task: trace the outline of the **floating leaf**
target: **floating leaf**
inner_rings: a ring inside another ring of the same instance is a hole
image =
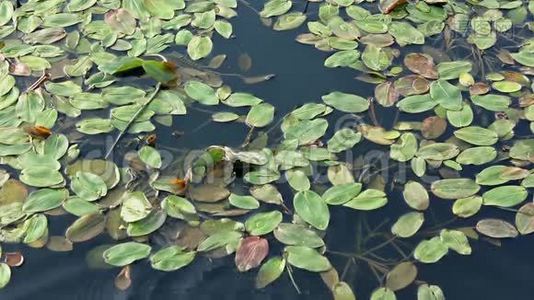
[[[434,238],[420,242],[417,246],[414,252],[414,258],[423,263],[434,263],[440,260],[444,256],[448,253],[448,249],[447,245],[443,243],[439,237],[434,237]]]
[[[162,164],[162,161],[160,153],[154,148],[150,146],[143,146],[138,152],[139,158],[148,166],[152,168],[161,168]]]
[[[202,82],[192,80],[185,83],[184,90],[188,96],[202,104],[207,105],[216,105],[220,102],[217,96],[214,89]]]
[[[98,200],[99,199],[107,194],[107,188],[106,184],[103,179],[99,176],[88,172],[82,172],[78,171],[72,179],[71,177],[71,189],[75,192],[77,196],[85,200],[90,201]]]
[[[247,115],[245,122],[250,126],[259,128],[264,127],[271,123],[274,117],[275,108],[271,104],[265,103],[261,103],[252,107]]]
[[[189,252],[185,251],[182,247],[176,245],[163,248],[150,257],[151,266],[155,269],[168,272],[177,270],[182,268],[190,264],[194,259],[197,253],[193,251]]]
[[[269,245],[267,240],[259,237],[252,236],[242,239],[237,249],[235,259],[235,263],[237,267],[240,272],[245,272],[251,269],[258,267],[268,254],[269,249]]]
[[[356,300],[356,298],[352,290],[349,285],[345,282],[339,282],[334,285],[332,291],[334,298],[334,300]]]
[[[258,236],[267,234],[273,231],[281,222],[283,217],[281,212],[277,211],[270,211],[272,212],[257,213],[246,220],[245,225],[246,230],[252,235]]]
[[[430,94],[433,100],[440,104],[443,107],[449,110],[460,110],[462,107],[462,97],[460,89],[457,87],[444,80],[438,80],[433,82],[430,86]]]
[[[233,206],[244,209],[255,209],[259,208],[260,205],[258,201],[254,197],[250,196],[245,196],[237,195],[232,193],[229,197],[229,201]]]
[[[111,265],[121,267],[128,265],[138,260],[140,260],[149,256],[151,250],[150,246],[145,244],[134,242],[126,242],[121,244],[118,244],[104,251],[103,256],[105,262]]]
[[[483,203],[482,197],[476,196],[470,196],[472,197],[462,198],[455,201],[453,207],[453,213],[458,216],[463,218],[467,218],[472,216],[476,214],[480,209]]]
[[[42,212],[50,210],[61,206],[62,202],[68,198],[68,191],[65,189],[42,189],[31,193],[25,203],[23,204],[22,209],[24,212],[29,214],[38,212]]]
[[[454,199],[465,198],[471,196],[475,194],[480,190],[480,186],[473,180],[468,178],[453,178],[451,179],[445,179],[434,181],[431,186],[431,190],[434,195],[444,199]]]
[[[302,219],[316,228],[320,230],[325,230],[328,226],[330,218],[330,214],[326,202],[316,193],[312,191],[303,191],[296,194],[293,200],[293,204],[295,208],[295,211]]]
[[[511,224],[505,221],[497,219],[483,219],[476,224],[476,230],[482,234],[494,238],[513,238],[517,237],[518,233],[515,227]]]
[[[122,202],[121,210],[120,214],[122,219],[126,222],[133,222],[138,221],[146,217],[150,213],[152,206],[143,192],[138,191],[134,192],[129,192],[124,194]]]
[[[487,205],[503,207],[511,207],[516,205],[522,202],[527,198],[528,194],[527,190],[521,186],[514,186],[510,185],[508,186],[500,186],[487,191],[482,195],[484,205]]]
[[[391,229],[391,231],[393,234],[402,238],[407,238],[413,236],[421,227],[424,221],[424,214],[419,212],[411,212],[403,215],[395,222]]]
[[[472,251],[471,246],[470,248],[469,242],[466,235],[461,231],[455,230],[451,230],[443,229],[440,233],[440,239],[449,249],[453,250],[459,254],[464,255],[470,255]]]
[[[9,282],[11,277],[11,270],[9,266],[5,263],[0,263],[0,289],[4,288]]]
[[[391,290],[387,288],[383,287],[381,288],[375,289],[371,295],[370,300],[395,300],[397,299],[395,293]]]
[[[404,185],[403,196],[406,203],[412,208],[418,210],[426,210],[429,205],[429,196],[427,191],[424,186],[417,182],[413,181],[410,181]]]
[[[491,130],[477,126],[471,126],[455,130],[454,135],[458,138],[472,144],[482,146],[487,146],[495,144],[498,140],[497,133]]]
[[[281,223],[274,231],[274,236],[281,242],[287,245],[298,246],[304,246],[312,248],[315,248],[324,246],[324,242],[313,230],[309,229],[302,225],[285,223]]]
[[[149,215],[142,219],[138,221],[128,224],[127,230],[127,234],[132,237],[136,237],[143,236],[147,235],[159,229],[165,222],[167,216],[165,212],[160,210],[153,210]]]
[[[322,197],[327,204],[332,205],[339,205],[344,204],[352,199],[357,196],[360,192],[362,188],[362,183],[347,183],[345,184],[336,185],[332,187],[325,191]]]
[[[283,272],[285,268],[286,262],[284,258],[280,257],[273,257],[263,264],[260,269],[256,277],[255,284],[256,288],[260,289],[265,287],[276,280]]]
[[[187,52],[191,58],[191,59],[196,60],[206,57],[212,52],[213,44],[210,38],[206,36],[193,36],[189,42],[187,46]]]
[[[434,285],[423,284],[421,285],[420,285],[417,291],[417,300],[445,300],[445,297],[442,291],[438,286]]]
[[[331,106],[340,111],[345,112],[354,113],[358,113],[366,111],[369,107],[369,101],[361,97],[356,95],[343,93],[336,91],[322,97],[324,103]]]
[[[519,232],[523,235],[529,234],[534,232],[534,203],[527,203],[520,208],[516,214],[515,219],[515,224]]]
[[[404,262],[395,266],[392,270],[387,273],[386,278],[386,282],[385,287],[391,290],[395,291],[403,289],[412,283],[413,283],[417,276],[417,268],[413,263],[409,262]]]
[[[355,209],[360,210],[372,210],[377,209],[386,205],[387,201],[386,194],[381,191],[373,189],[367,189],[351,200],[342,205]]]
[[[329,152],[338,153],[350,149],[361,140],[362,133],[356,132],[352,129],[344,128],[337,131],[331,139],[327,143]]]
[[[102,214],[97,212],[98,213],[89,214],[81,217],[68,227],[65,235],[68,240],[72,242],[83,242],[91,239],[97,236],[104,231],[106,223],[106,216]]]
[[[298,268],[307,270],[311,272],[321,272],[329,270],[332,266],[327,258],[321,255],[315,250],[311,248],[302,246],[287,246],[284,251],[287,253],[287,262],[293,266]]]

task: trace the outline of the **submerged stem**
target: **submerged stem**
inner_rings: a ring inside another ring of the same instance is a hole
[[[290,282],[291,280],[292,284],[299,295],[301,294],[301,292],[293,276],[292,270],[290,266],[288,265],[286,265],[286,268],[288,272],[289,278],[290,276]]]
[[[155,97],[159,91],[161,87],[161,83],[158,82],[153,93],[148,97],[147,101],[139,108],[128,122],[125,127],[123,131],[121,131],[108,151],[105,156],[105,159],[109,159],[108,158],[111,154],[116,146],[132,124],[134,123],[137,118],[151,102]]]

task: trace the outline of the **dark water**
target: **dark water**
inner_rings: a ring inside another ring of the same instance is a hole
[[[102,236],[92,241],[75,245],[75,251],[68,253],[56,253],[41,249],[22,248],[6,245],[4,251],[21,250],[26,258],[24,266],[13,271],[12,281],[0,294],[0,299],[19,300],[39,299],[72,300],[129,299],[133,300],[164,299],[327,299],[332,298],[317,274],[295,271],[295,278],[303,293],[298,295],[286,275],[269,287],[260,291],[252,289],[256,271],[243,274],[236,271],[231,258],[212,262],[202,258],[183,270],[167,273],[152,270],[146,261],[134,265],[132,273],[133,285],[127,292],[114,289],[113,280],[119,269],[90,270],[85,261],[85,254],[95,246],[113,242]],[[243,6],[239,11],[240,17],[233,21],[236,39],[228,41],[216,39],[214,53],[228,53],[229,60],[220,71],[230,73],[238,72],[237,56],[245,51],[253,58],[253,65],[248,75],[275,73],[276,79],[256,85],[245,85],[236,77],[224,77],[225,82],[236,91],[250,92],[274,105],[280,118],[296,106],[312,101],[319,102],[320,96],[334,90],[366,96],[372,96],[372,86],[355,80],[356,72],[348,69],[325,69],[322,62],[327,55],[309,46],[299,44],[294,41],[297,32],[279,33],[263,26],[256,15]],[[473,253],[470,257],[450,253],[437,264],[427,265],[418,264],[419,278],[442,287],[448,299],[458,300],[479,299],[495,300],[508,299],[534,299],[534,287],[532,283],[534,242],[530,236],[512,240],[504,240],[500,248],[483,241],[472,241]],[[191,149],[198,149],[214,144],[237,146],[242,142],[246,132],[245,126],[228,124],[220,125],[209,122],[209,114],[191,109],[186,116],[176,117],[173,128],[158,128],[161,146]],[[332,222],[327,238],[331,250],[351,251],[357,237],[356,224],[361,217],[358,212],[346,209],[333,209]],[[369,222],[377,224],[388,218],[395,218],[406,210],[399,193],[393,192],[387,209],[369,214]],[[371,291],[380,285],[371,273],[367,272],[348,279],[359,299],[368,299]],[[433,200],[432,212],[440,222],[449,219],[451,202]],[[62,228],[72,220],[51,218],[51,235],[63,235]],[[399,299],[416,299],[414,286],[397,293]],[[386,123],[393,118],[391,111],[381,110],[378,117]],[[511,213],[487,210],[488,215],[511,219]],[[173,130],[184,131],[185,135],[178,139],[170,137]],[[456,223],[449,226],[472,226],[473,219],[463,223]],[[341,258],[333,258],[339,271],[344,262]]]

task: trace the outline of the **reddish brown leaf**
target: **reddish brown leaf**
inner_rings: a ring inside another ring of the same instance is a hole
[[[482,82],[478,82],[469,87],[470,96],[471,95],[482,95],[488,93],[490,89],[490,86],[487,84]]]
[[[438,73],[436,68],[432,57],[426,54],[420,53],[411,53],[406,55],[404,59],[404,63],[410,71],[419,74],[424,77],[432,79],[438,79]]]
[[[251,269],[259,266],[268,253],[269,249],[268,241],[262,238],[254,236],[253,236],[242,239],[238,248],[236,252],[235,261],[237,267],[240,272],[245,272]]]
[[[119,32],[122,32],[129,35],[134,33],[136,26],[136,21],[134,17],[125,9],[120,8],[116,10],[111,10],[105,14],[105,18],[104,19],[107,24],[115,30]]]
[[[399,97],[399,93],[398,93],[393,85],[393,83],[388,81],[377,85],[375,89],[375,98],[379,104],[385,107],[390,107],[392,106],[398,101]]]
[[[389,14],[391,12],[396,8],[401,5],[406,3],[408,1],[406,0],[381,0],[380,3],[380,7],[381,11],[385,14]]]
[[[9,252],[4,254],[5,263],[11,267],[17,267],[21,266],[24,262],[24,258],[22,254],[19,252]]]
[[[31,70],[28,65],[25,64],[18,61],[14,62],[15,63],[10,64],[9,69],[10,74],[17,76],[30,76],[31,74]]]
[[[434,139],[440,136],[445,132],[447,125],[447,124],[446,120],[437,116],[427,117],[423,122],[423,123],[421,131],[423,136],[427,139]]]
[[[130,287],[132,282],[131,279],[130,270],[130,266],[128,265],[124,267],[116,277],[114,281],[115,286],[120,290],[124,291]]]
[[[396,90],[399,94],[404,96],[417,95],[425,93],[429,91],[430,84],[424,77],[417,75],[410,75],[399,78],[395,81],[394,86]]]

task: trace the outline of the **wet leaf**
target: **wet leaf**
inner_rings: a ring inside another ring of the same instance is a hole
[[[151,250],[150,246],[145,244],[134,242],[127,242],[118,244],[110,248],[103,252],[103,257],[106,263],[114,266],[121,267],[128,265],[138,260],[144,259],[149,256]]]
[[[372,210],[377,209],[386,205],[388,201],[384,192],[378,190],[372,189],[367,189],[362,192],[357,196],[348,202],[342,205],[344,206],[359,210]]]
[[[122,291],[126,290],[130,287],[132,282],[131,279],[130,270],[130,266],[128,265],[124,267],[123,267],[120,272],[115,278],[114,283],[115,287]]]
[[[484,169],[476,175],[476,182],[481,185],[499,185],[507,182],[513,180],[517,180],[522,179],[528,176],[529,174],[528,170],[516,167],[507,166],[501,165],[494,165]]]
[[[5,287],[9,282],[11,278],[11,270],[9,266],[8,265],[4,263],[0,263],[0,289]]]
[[[440,286],[433,285],[424,284],[420,285],[417,291],[417,300],[445,300],[445,297],[442,291],[439,287]]]
[[[451,230],[443,229],[440,233],[440,238],[443,243],[450,249],[462,255],[471,255],[472,250],[466,235],[462,231],[456,230]]]
[[[534,232],[534,203],[527,203],[520,208],[516,214],[515,219],[515,224],[519,232],[523,235],[529,234]]]
[[[476,230],[480,233],[493,238],[513,238],[517,237],[518,233],[515,227],[511,224],[505,221],[497,219],[484,219],[479,221],[476,225]]]
[[[403,215],[395,222],[390,231],[395,235],[402,238],[407,238],[413,236],[421,227],[424,221],[424,214],[419,212],[411,212]]]
[[[448,249],[447,245],[443,243],[439,237],[434,237],[434,238],[420,242],[415,249],[414,254],[414,258],[419,261],[423,263],[434,263],[440,260],[444,256],[448,253]]]
[[[232,193],[229,197],[229,201],[233,206],[244,209],[255,209],[259,208],[260,204],[259,203],[255,198],[251,196],[247,196],[237,195]]]
[[[198,81],[191,80],[185,83],[184,90],[188,96],[202,104],[207,105],[216,105],[220,102],[216,95],[215,90],[206,84]]]
[[[136,237],[143,236],[150,234],[159,229],[165,222],[167,216],[165,212],[160,210],[154,210],[148,215],[144,218],[138,221],[128,224],[127,230],[127,234],[132,237]]]
[[[300,12],[290,12],[279,17],[273,26],[273,29],[279,31],[289,30],[294,29],[298,27],[304,23],[306,19],[306,15]]]
[[[330,218],[330,214],[326,202],[316,193],[312,191],[304,191],[296,193],[293,202],[293,204],[296,212],[302,219],[316,228],[320,230],[325,230],[328,226]]]
[[[315,250],[311,248],[302,246],[286,246],[283,252],[287,253],[287,262],[293,266],[302,269],[307,270],[311,272],[321,272],[329,270],[332,267],[328,259],[320,254]]]
[[[385,287],[375,289],[371,295],[370,300],[395,300],[397,299],[395,293],[391,290]]]
[[[386,278],[386,282],[385,287],[393,291],[397,291],[403,289],[413,283],[417,276],[417,268],[413,263],[409,262],[404,262],[395,266],[392,270],[387,273]]]
[[[352,199],[357,196],[360,192],[362,188],[362,183],[344,183],[346,184],[341,184],[333,186],[327,190],[323,193],[322,198],[327,204],[332,205],[340,205],[344,204]]]
[[[445,179],[434,181],[431,186],[431,190],[433,194],[443,199],[454,199],[465,198],[471,196],[475,194],[480,190],[480,186],[473,180],[468,178],[453,178],[451,179]]]
[[[247,115],[245,122],[250,126],[259,128],[264,127],[271,123],[274,117],[275,107],[270,104],[266,103],[261,103],[252,107]]]
[[[265,235],[273,231],[281,222],[283,217],[281,212],[277,211],[270,211],[272,212],[257,213],[248,218],[245,223],[245,227],[247,231],[252,235],[258,236]]]
[[[194,259],[197,253],[193,251],[188,252],[179,246],[169,246],[158,251],[150,257],[151,266],[155,269],[168,272],[177,270],[182,268],[190,264]]]
[[[225,199],[230,196],[230,191],[226,188],[211,184],[203,184],[203,185],[192,187],[190,189],[190,196],[192,200],[203,202],[210,202],[208,203],[217,202]]]
[[[68,191],[65,189],[42,189],[31,193],[25,203],[24,203],[22,208],[24,212],[29,214],[38,212],[42,212],[50,210],[61,206],[62,202],[66,200],[68,196]]]
[[[264,263],[261,267],[256,277],[255,284],[256,288],[260,289],[265,287],[271,283],[278,279],[285,269],[286,261],[283,257],[273,257]]]
[[[404,63],[409,70],[430,79],[438,79],[438,73],[436,68],[432,57],[426,54],[420,53],[408,53],[404,58]]]
[[[193,36],[187,45],[187,52],[191,58],[191,59],[196,60],[206,57],[212,52],[213,44],[210,38],[206,36]]]
[[[445,119],[435,116],[434,116],[426,118],[423,122],[423,124],[421,130],[422,135],[427,139],[435,139],[439,137],[446,131],[447,127],[447,123]]]
[[[500,186],[487,191],[482,195],[484,205],[487,205],[503,207],[511,207],[521,203],[527,198],[528,194],[527,190],[521,186],[515,186],[510,185],[506,186]]]
[[[237,249],[235,259],[235,263],[237,267],[240,272],[245,272],[251,269],[258,267],[268,254],[269,249],[269,245],[267,240],[259,237],[252,236],[242,239]]]
[[[424,112],[430,110],[435,107],[438,103],[432,99],[428,93],[423,95],[416,95],[403,98],[402,100],[396,103],[396,105],[401,111],[409,113],[419,113]]]
[[[302,225],[286,223],[281,223],[274,231],[274,235],[276,239],[283,243],[287,245],[296,246],[304,246],[312,248],[316,248],[324,246],[323,240],[319,237],[315,231],[309,229]]]
[[[327,143],[328,149],[330,152],[337,153],[350,149],[356,144],[361,141],[361,133],[355,131],[354,129],[344,128],[337,131],[334,135]]]
[[[417,140],[414,134],[410,133],[403,133],[400,137],[395,144],[391,145],[390,150],[390,158],[397,161],[404,162],[411,160],[417,152],[418,145],[417,144]]]
[[[497,142],[498,138],[497,134],[493,131],[488,129],[477,126],[471,126],[455,130],[454,135],[458,138],[472,144],[482,146],[487,146],[495,144]]]
[[[143,146],[138,152],[139,158],[148,166],[156,169],[161,168],[162,164],[162,159],[160,153],[154,148],[150,146]]]
[[[336,91],[322,97],[324,103],[333,107],[338,110],[344,112],[355,113],[359,113],[365,111],[369,108],[369,101],[361,97],[356,95],[339,92]]]
[[[238,242],[241,238],[243,233],[238,232],[225,230],[211,235],[203,241],[198,245],[197,251],[201,252],[205,252],[214,250],[235,243],[236,247]]]
[[[404,185],[403,196],[406,203],[412,208],[418,210],[426,210],[429,206],[429,196],[427,191],[423,185],[418,182],[414,181],[410,181]]]
[[[350,286],[345,282],[337,282],[333,287],[332,291],[334,298],[334,300],[356,300],[356,298]]]
[[[463,151],[457,156],[456,161],[461,164],[468,165],[482,165],[490,162],[497,157],[497,151],[492,147],[472,147],[474,148],[469,148]]]
[[[104,231],[106,223],[106,218],[104,214],[98,213],[89,214],[79,218],[67,228],[65,235],[68,240],[75,243],[87,241],[97,236]]]
[[[476,196],[470,196],[472,197],[462,198],[455,201],[453,207],[453,213],[458,216],[463,218],[467,218],[472,216],[478,213],[483,203],[482,197]]]
[[[23,169],[19,177],[20,181],[28,185],[36,187],[48,187],[58,185],[64,182],[64,179],[60,172],[54,170],[47,167],[33,167],[29,168]]]
[[[122,203],[120,215],[122,219],[126,222],[133,222],[138,221],[146,217],[150,213],[152,206],[143,192],[138,191],[136,192],[131,192],[125,193],[122,199],[123,205]]]

